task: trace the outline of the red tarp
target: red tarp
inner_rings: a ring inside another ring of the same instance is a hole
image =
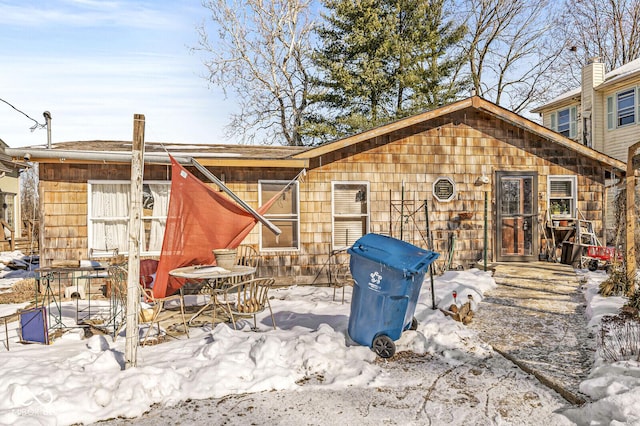
[[[171,193],[161,254],[153,290],[155,297],[163,297],[174,293],[183,286],[185,281],[168,276],[170,270],[183,266],[213,264],[215,259],[211,250],[223,248],[236,248],[250,232],[257,222],[255,217],[220,192],[202,182],[178,163],[174,158],[170,157],[172,165],[172,174]],[[257,210],[258,214],[263,214],[281,194],[278,194]]]

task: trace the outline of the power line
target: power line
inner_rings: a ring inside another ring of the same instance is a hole
[[[32,127],[30,127],[31,132],[32,132],[39,128],[46,128],[46,124],[42,124],[37,121],[24,112],[20,110],[10,103],[5,100],[1,98],[0,97],[0,101],[1,101],[8,105],[16,111],[20,113],[35,123]]]

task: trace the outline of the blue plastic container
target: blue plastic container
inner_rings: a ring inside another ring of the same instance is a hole
[[[393,341],[398,339],[404,331],[412,326],[417,301],[425,274],[430,264],[438,258],[439,254],[387,236],[370,233],[358,239],[348,251],[350,255],[350,270],[355,282],[353,292],[348,329],[348,333],[352,340],[359,344],[371,347],[379,356],[387,358],[395,354],[395,345]]]

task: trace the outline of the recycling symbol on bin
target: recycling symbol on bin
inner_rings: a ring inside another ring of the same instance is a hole
[[[379,290],[380,288],[380,282],[382,281],[383,277],[376,271],[370,274],[370,278],[369,287],[373,289]]]

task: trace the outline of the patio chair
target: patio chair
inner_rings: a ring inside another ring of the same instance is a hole
[[[248,245],[240,245],[237,247],[236,262],[237,265],[250,266],[258,269],[259,263],[259,257],[257,252],[252,246]]]
[[[336,291],[338,288],[342,288],[342,303],[344,303],[345,293],[345,286],[353,286],[354,282],[353,277],[351,276],[349,264],[349,257],[345,251],[346,250],[338,250],[336,251],[332,251],[329,258],[329,269],[328,267],[329,284],[333,289],[333,301],[335,301]]]
[[[257,270],[259,263],[260,258],[256,250],[252,246],[248,245],[239,245],[237,248],[236,260],[235,264],[242,266],[249,266]],[[255,278],[255,272],[253,274],[234,278],[228,281],[232,284],[238,283],[246,280]]]
[[[161,323],[165,323],[179,316],[188,339],[189,332],[185,316],[184,300],[182,294],[180,293],[160,298],[155,297],[151,289],[142,286],[142,277],[138,284],[141,298],[138,320],[139,324],[148,324],[148,328],[141,341],[142,345],[146,344],[149,338],[162,335]],[[115,296],[115,300],[119,307],[120,314],[126,319],[128,271],[121,266],[114,265],[109,268],[109,274],[113,291]],[[125,321],[123,321],[114,336],[114,342],[123,327],[124,327]],[[175,308],[176,304],[180,311],[169,309],[168,304]],[[151,331],[154,327],[157,330],[155,335],[151,335]]]
[[[237,317],[253,317],[254,321],[253,330],[257,330],[257,324],[256,315],[268,308],[269,310],[274,330],[276,329],[276,325],[272,310],[269,301],[268,292],[275,282],[274,278],[255,278],[232,285],[215,295],[216,299],[216,305],[224,309],[229,316],[235,330]]]

